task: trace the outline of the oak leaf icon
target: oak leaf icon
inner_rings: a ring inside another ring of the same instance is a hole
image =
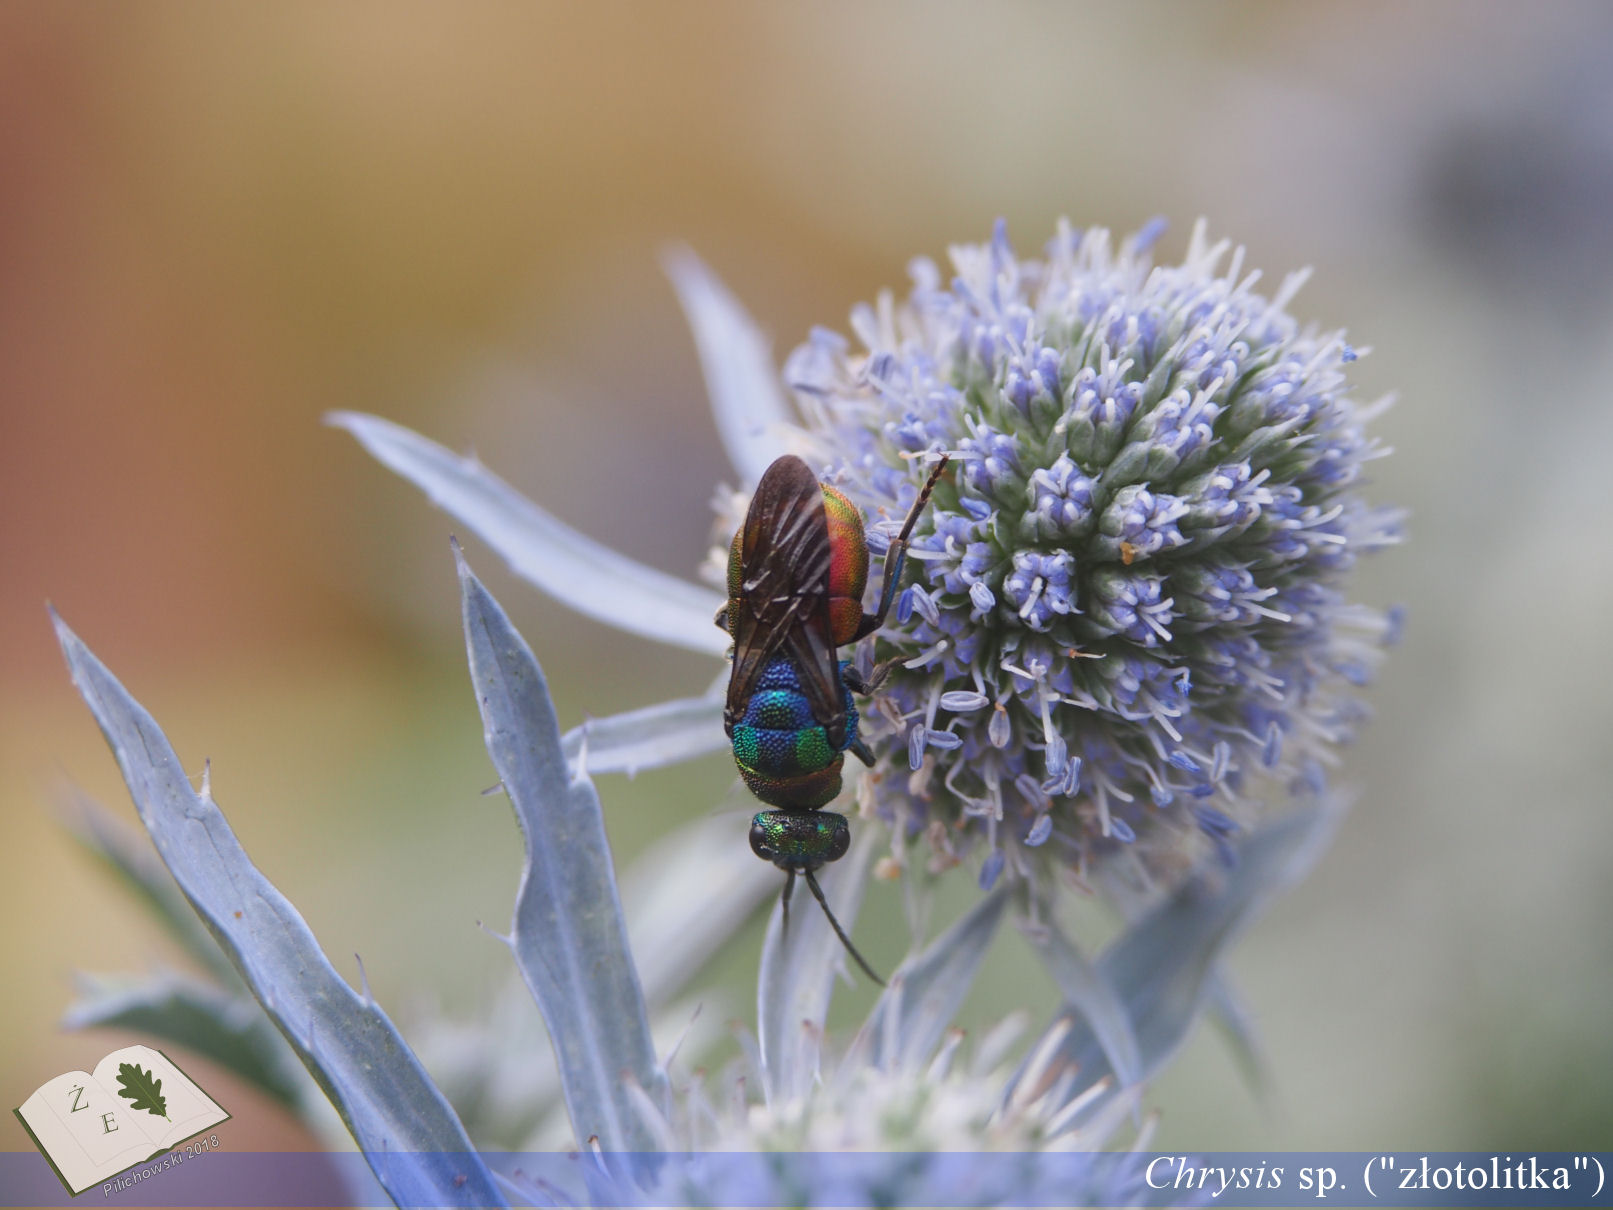
[[[131,1109],[147,1111],[153,1115],[167,1118],[166,1101],[161,1092],[162,1082],[155,1074],[131,1063],[121,1063],[118,1069],[119,1097],[131,1100]]]

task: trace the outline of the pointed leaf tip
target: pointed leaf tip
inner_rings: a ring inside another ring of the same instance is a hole
[[[680,245],[665,249],[662,260],[694,336],[718,432],[731,460],[746,486],[755,484],[772,460],[785,450],[779,433],[792,422],[768,338],[722,281],[691,249]]]
[[[519,576],[578,612],[642,637],[720,656],[728,642],[710,622],[722,599],[711,590],[630,559],[559,520],[480,464],[391,421],[352,412],[335,412],[326,421],[350,432],[377,461],[421,489],[432,503],[460,521],[496,551]]]
[[[65,654],[69,654],[71,645],[77,644],[81,645],[75,633],[68,625],[52,603],[47,602],[47,611],[58,642]]]

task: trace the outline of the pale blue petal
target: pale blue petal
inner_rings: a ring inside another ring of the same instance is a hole
[[[622,772],[630,776],[641,770],[667,766],[728,748],[730,743],[722,728],[724,695],[706,695],[702,697],[679,699],[616,715],[589,720],[565,733],[562,750],[574,771],[579,757],[585,755],[587,775]]]
[[[585,774],[573,779],[561,745],[553,704],[537,660],[498,604],[472,574],[455,544],[463,597],[463,616],[472,681],[483,720],[486,746],[522,830],[525,854],[510,940],[511,952],[543,1015],[556,1056],[569,1115],[580,1146],[595,1138],[605,1151],[654,1151],[656,1142],[624,1085],[630,1079],[659,1102],[666,1101],[666,1083],[654,1052],[643,994],[631,957],[598,796]]]
[[[180,888],[336,1108],[385,1189],[399,1206],[503,1206],[504,1200],[453,1111],[383,1011],[365,995],[356,994],[331,966],[299,913],[251,863],[211,796],[196,793],[167,739],[151,717],[55,614],[52,618],[75,684],[94,714],[120,766],[142,820]]]
[[[697,651],[722,655],[730,640],[712,621],[723,600],[714,592],[636,562],[570,528],[513,489],[474,458],[458,455],[406,428],[377,417],[350,412],[332,412],[326,422],[350,431],[376,459],[420,488],[438,506],[462,522],[507,561],[515,573],[577,611],[631,633]]]
[[[789,936],[783,936],[781,910],[775,905],[763,946],[758,989],[758,1033],[765,1095],[769,1104],[785,1102],[805,1094],[817,1074],[819,1047],[837,968],[844,951],[816,901],[798,877],[791,905]],[[820,873],[819,882],[841,926],[851,935],[878,837],[875,828],[861,827],[846,856]],[[785,874],[775,871],[781,890]]]
[[[1009,898],[1006,887],[981,897],[972,908],[921,953],[906,960],[892,978],[890,985],[881,995],[862,1030],[870,1045],[870,1062],[874,1065],[911,1069],[927,1061],[940,1044],[968,992],[984,956],[996,934]],[[895,1039],[896,1053],[888,1053],[887,1038]]]
[[[665,253],[664,266],[675,287],[696,342],[719,435],[746,488],[754,485],[771,462],[786,451],[780,432],[793,422],[767,339],[734,296],[691,250],[678,246]]]

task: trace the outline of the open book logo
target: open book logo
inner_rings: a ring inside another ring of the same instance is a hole
[[[129,1046],[106,1055],[92,1072],[72,1071],[43,1084],[14,1113],[74,1197],[126,1170],[164,1157],[162,1170],[183,1161],[183,1153],[171,1150],[230,1117],[227,1113],[162,1052],[143,1046]]]

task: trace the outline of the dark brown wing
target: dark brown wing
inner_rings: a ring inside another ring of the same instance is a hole
[[[740,718],[764,668],[781,647],[786,648],[800,671],[802,687],[815,719],[827,729],[831,742],[839,744],[845,731],[844,699],[828,607],[828,579],[832,553],[822,491],[810,468],[798,457],[784,456],[772,463],[759,482],[741,530],[739,593],[730,606],[730,625],[734,643],[733,664],[725,709],[725,722],[730,729]]]

